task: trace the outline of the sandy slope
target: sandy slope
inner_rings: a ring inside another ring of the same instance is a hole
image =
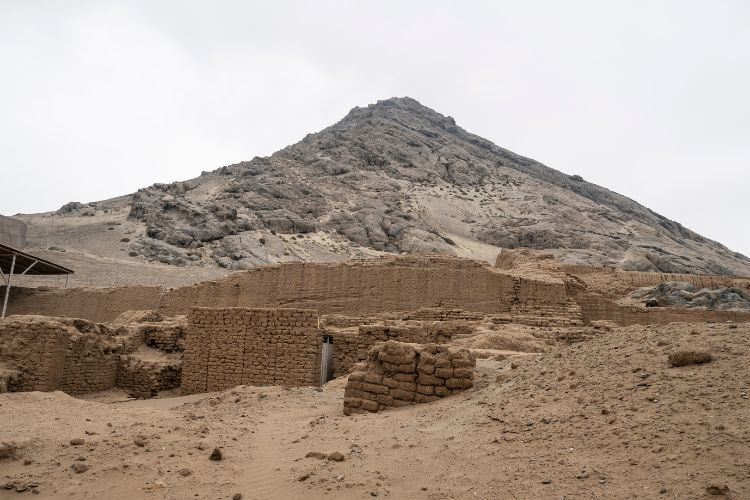
[[[330,383],[322,392],[313,388],[241,387],[222,393],[171,399],[108,403],[112,395],[87,402],[58,393],[21,393],[0,395],[0,441],[20,444],[17,459],[0,461],[0,482],[37,483],[41,498],[230,498],[237,492],[245,498],[370,498],[374,495],[395,498],[701,498],[712,485],[738,499],[750,496],[750,362],[750,325],[674,324],[662,327],[628,327],[602,333],[581,343],[556,345],[544,354],[524,354],[502,361],[480,360],[476,388],[435,403],[381,413],[348,417],[342,415],[343,379]],[[711,363],[677,368],[668,367],[667,353],[686,348],[707,350],[715,356]],[[343,453],[343,462],[304,457],[311,451]],[[211,461],[208,457],[215,445],[223,449],[223,461]],[[20,498],[15,491],[0,489],[0,498]],[[89,464],[86,472],[74,473],[71,464]],[[80,447],[68,444],[77,437],[86,440]],[[133,442],[140,435],[143,447]]]

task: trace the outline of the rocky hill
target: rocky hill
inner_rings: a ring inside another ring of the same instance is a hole
[[[39,245],[54,244],[56,235],[69,234],[74,226],[77,238],[70,244],[87,253],[117,254],[121,259],[158,261],[182,266],[218,266],[240,270],[265,263],[294,260],[333,261],[390,252],[451,254],[492,261],[501,248],[547,249],[562,262],[670,272],[750,275],[750,260],[658,214],[628,198],[573,175],[568,175],[501,148],[458,127],[453,119],[442,115],[409,98],[392,98],[364,108],[355,108],[340,122],[270,156],[223,167],[191,180],[150,186],[131,195],[96,203],[69,203],[53,214],[23,217],[29,223],[30,241]],[[121,227],[114,234],[127,236],[102,245],[116,224]]]

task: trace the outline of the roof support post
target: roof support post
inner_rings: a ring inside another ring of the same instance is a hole
[[[2,310],[2,314],[0,317],[0,319],[5,318],[11,285],[11,282],[13,275],[16,259],[16,254],[13,254],[12,261],[9,275],[6,283],[6,287],[4,301]]]

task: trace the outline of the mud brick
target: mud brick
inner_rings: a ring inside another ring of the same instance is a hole
[[[398,387],[400,389],[405,391],[409,391],[413,392],[416,391],[416,386],[417,384],[413,382],[399,382]]]
[[[452,378],[445,381],[445,386],[451,389],[467,389],[473,387],[473,381],[469,379],[463,378]]]
[[[363,389],[368,392],[375,394],[389,394],[389,388],[385,386],[376,384],[364,383]]]
[[[433,395],[435,391],[434,390],[435,386],[427,385],[417,385],[417,392],[418,394],[427,395]]]
[[[399,389],[391,389],[390,394],[394,399],[398,399],[406,401],[413,401],[416,394],[412,391],[407,391]]]
[[[442,385],[445,383],[443,379],[430,375],[420,374],[418,378],[418,384],[425,385]]]
[[[453,376],[456,378],[463,378],[472,379],[474,375],[474,371],[468,368],[455,368],[453,371]]]
[[[382,384],[390,388],[395,388],[399,386],[400,382],[392,378],[388,377],[383,377],[382,380]]]

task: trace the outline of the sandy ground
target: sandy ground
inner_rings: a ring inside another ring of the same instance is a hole
[[[0,394],[0,442],[17,444],[16,458],[0,460],[0,484],[37,485],[38,498],[231,498],[239,492],[243,498],[588,498],[701,498],[720,491],[733,498],[750,498],[750,362],[750,325],[698,324],[617,328],[580,342],[556,344],[543,354],[522,354],[502,360],[479,360],[476,388],[438,402],[374,414],[346,417],[342,415],[343,378],[329,384],[324,388],[239,387],[222,393],[131,401],[114,392],[77,399],[58,392]],[[683,349],[708,350],[714,358],[710,363],[674,368],[667,361],[667,354]],[[341,452],[343,462],[305,457],[310,452]],[[15,490],[0,489],[0,498],[22,498]],[[208,459],[215,446],[223,452],[222,461]],[[89,466],[78,474],[72,467]]]

